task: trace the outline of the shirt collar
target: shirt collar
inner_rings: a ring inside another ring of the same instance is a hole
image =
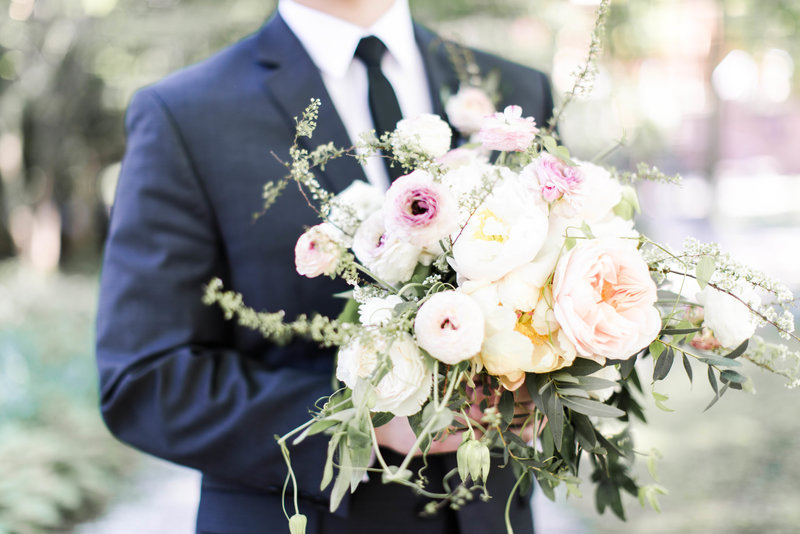
[[[279,13],[291,30],[296,35],[319,70],[329,76],[336,78],[344,77],[351,63],[357,46],[362,37],[373,35],[379,38],[386,46],[389,53],[403,69],[409,67],[417,51],[412,20],[407,0],[396,0],[390,9],[369,28],[364,28],[289,0],[280,0],[278,7]]]

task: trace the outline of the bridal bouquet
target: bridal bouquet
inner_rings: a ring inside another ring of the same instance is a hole
[[[294,144],[287,177],[264,188],[267,210],[290,181],[298,182],[323,220],[300,235],[294,252],[299,275],[341,277],[353,288],[341,317],[301,317],[287,323],[282,313],[255,312],[216,279],[207,287],[206,302],[219,304],[228,315],[279,343],[300,335],[339,349],[335,374],[341,386],[306,423],[278,439],[292,477],[289,446],[317,433],[329,435],[327,464],[320,476],[323,489],[333,483],[330,506],[335,509],[346,492],[355,490],[368,471],[380,473],[384,482],[404,484],[429,500],[428,513],[442,506],[459,507],[472,498],[489,498],[484,484],[496,468],[512,469],[518,479],[515,491],[527,491],[535,479],[548,497],[563,483],[570,494],[579,494],[579,463],[588,458],[599,511],[609,508],[623,518],[621,491],[625,490],[656,507],[660,485],[641,485],[630,474],[635,455],[628,424],[633,417],[644,421],[640,398],[649,390],[659,407],[668,399],[643,383],[641,361],[652,359],[652,383],[664,379],[673,368],[683,367],[690,380],[699,367],[708,377],[715,402],[729,389],[749,389],[751,383],[741,371],[743,359],[785,375],[796,387],[799,355],[754,335],[758,326],[770,324],[786,338],[793,337],[792,293],[768,276],[744,267],[712,245],[688,239],[683,250],[672,250],[637,232],[632,220],[639,207],[633,181],[670,178],[645,164],[634,173],[623,173],[571,157],[546,126],[540,127],[516,105],[486,115],[485,100],[472,86],[451,97],[447,110],[452,122],[472,141],[451,151],[451,127],[434,114],[399,122],[396,130],[377,138],[370,131],[352,150],[323,145],[310,152]],[[321,188],[312,171],[335,157],[381,154],[407,171],[384,192],[359,180],[337,196]],[[412,455],[453,434],[460,435],[457,473],[449,474],[442,493],[430,492],[423,475],[408,469]],[[417,441],[400,465],[389,465],[378,447],[375,429],[396,417],[407,417]],[[297,137],[312,137],[320,101],[312,101],[297,124]],[[303,532],[305,521],[295,501],[295,513],[288,519],[293,532]]]

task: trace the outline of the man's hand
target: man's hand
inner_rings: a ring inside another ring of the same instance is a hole
[[[407,454],[416,441],[416,437],[406,417],[395,417],[388,423],[375,429],[378,444],[403,455]],[[536,434],[532,424],[527,424],[523,429],[519,428],[533,410],[534,406],[526,387],[521,387],[515,393],[515,400],[516,412],[511,428],[519,434],[521,438],[531,444]],[[500,395],[484,395],[482,387],[478,384],[475,388],[468,388],[467,393],[471,395],[473,401],[467,414],[473,420],[480,421],[484,415],[480,407],[481,401],[486,399],[488,406],[498,406]],[[431,446],[429,452],[433,454],[455,452],[458,448],[462,441],[464,430],[450,433],[445,439],[434,441]],[[462,417],[455,417],[463,426],[467,426]],[[414,455],[421,456],[421,451],[415,450]]]

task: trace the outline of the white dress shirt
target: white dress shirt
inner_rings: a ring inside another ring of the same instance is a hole
[[[407,0],[396,0],[390,9],[370,27],[364,28],[289,0],[279,0],[278,12],[301,43],[320,72],[326,88],[352,142],[356,141],[361,133],[374,128],[368,102],[368,86],[366,68],[360,60],[354,58],[355,50],[361,38],[372,35],[377,37],[388,47],[381,64],[382,71],[394,88],[403,116],[409,118],[433,111],[423,60],[415,39],[412,21]],[[365,170],[369,182],[385,190],[390,181],[383,161],[377,157],[368,158]]]

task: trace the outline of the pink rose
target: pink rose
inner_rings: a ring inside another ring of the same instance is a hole
[[[555,270],[553,282],[554,312],[556,320],[581,356],[603,363],[607,359],[627,359],[654,340],[661,328],[661,318],[654,305],[656,301],[656,286],[650,276],[648,267],[634,246],[628,243],[611,239],[597,239],[581,242],[559,260]]]
[[[568,165],[558,158],[545,152],[523,169],[521,176],[523,180],[538,182],[538,188],[546,202],[554,202],[563,198],[570,204],[575,204],[579,195],[580,187],[583,181],[583,175],[580,169]]]
[[[495,106],[487,95],[482,89],[466,86],[468,87],[461,87],[457,93],[448,100],[445,108],[450,124],[465,135],[470,135],[479,131],[485,117],[495,112]]]
[[[435,182],[431,174],[421,170],[417,170],[394,181],[386,194],[384,202],[385,226],[387,231],[396,237],[405,239],[414,246],[425,247],[435,243],[447,236],[458,228],[457,202],[452,193],[443,185]]]
[[[496,113],[485,118],[478,135],[479,140],[485,148],[492,150],[507,151],[526,151],[533,141],[538,130],[533,117],[522,117],[522,108],[515,105],[505,107],[504,113]]]
[[[334,273],[340,256],[341,248],[334,237],[339,231],[329,223],[323,223],[312,227],[299,237],[295,247],[295,261],[297,273],[307,277],[313,278],[323,274],[330,275]]]

